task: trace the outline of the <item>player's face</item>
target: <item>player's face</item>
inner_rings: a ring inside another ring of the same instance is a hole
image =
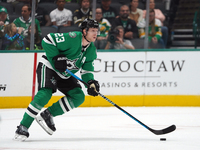
[[[96,40],[98,32],[98,29],[96,28],[89,28],[89,29],[86,36],[87,40],[91,41],[89,42],[94,42]]]

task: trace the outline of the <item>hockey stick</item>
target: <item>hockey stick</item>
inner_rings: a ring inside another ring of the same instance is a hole
[[[157,135],[167,134],[168,133],[173,132],[176,128],[176,126],[174,125],[172,125],[164,129],[160,130],[155,130],[149,127],[140,121],[129,113],[116,104],[100,93],[98,91],[98,95],[99,95],[110,103],[114,106],[116,107],[124,113],[133,119],[147,129],[153,133]],[[89,87],[89,84],[85,82],[77,76],[71,72],[67,69],[66,70],[67,74],[68,73],[76,79],[78,80],[88,87]]]

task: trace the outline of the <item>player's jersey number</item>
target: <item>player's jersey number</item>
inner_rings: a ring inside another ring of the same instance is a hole
[[[66,41],[65,40],[65,39],[63,35],[63,33],[56,33],[55,35],[57,44],[58,43]]]

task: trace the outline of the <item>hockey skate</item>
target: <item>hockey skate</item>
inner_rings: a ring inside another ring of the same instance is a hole
[[[29,133],[27,128],[25,126],[21,125],[17,126],[17,131],[16,129],[15,135],[13,139],[13,140],[20,141],[24,141],[29,137]]]
[[[56,131],[55,125],[53,119],[53,117],[47,108],[46,110],[40,113],[36,118],[36,120],[41,127],[50,135],[52,135],[54,131]]]

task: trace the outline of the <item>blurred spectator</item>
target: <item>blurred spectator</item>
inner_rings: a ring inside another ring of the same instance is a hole
[[[7,3],[16,3],[17,4],[21,2],[23,3],[27,3],[27,4],[31,1],[29,0],[7,0]]]
[[[149,9],[154,9],[155,14],[155,18],[160,20],[161,22],[161,27],[162,25],[161,30],[162,34],[162,38],[166,47],[167,44],[168,38],[168,27],[164,26],[163,25],[165,20],[165,16],[160,9],[155,9],[155,2],[154,0],[150,0],[149,7]],[[146,10],[144,10],[143,13],[143,18],[147,17],[146,16]]]
[[[139,4],[139,0],[132,0],[130,4],[130,11],[129,18],[135,21],[137,25],[138,23],[139,22],[143,19],[143,10],[138,8],[137,8]]]
[[[110,5],[112,1],[110,0],[102,0],[101,2],[101,6],[103,14],[103,18],[107,19],[111,24],[112,24],[114,20],[118,15],[119,14],[116,9],[110,6]]]
[[[46,9],[42,8],[39,6],[38,5],[38,1],[40,0],[35,0],[36,2],[35,18],[38,19],[38,20],[40,24],[40,26],[50,26],[52,24],[48,13]],[[30,4],[32,7],[32,0],[30,0]]]
[[[2,41],[3,40],[1,40],[3,36],[3,29],[5,25],[9,24],[9,17],[7,11],[7,9],[2,6],[0,6],[0,47],[1,49]]]
[[[13,8],[15,8],[15,6],[19,3],[29,4],[30,2],[30,0],[7,0],[7,4],[8,3],[12,4]]]
[[[155,18],[155,14],[154,9],[150,9],[149,16],[149,31],[148,29],[149,37],[148,35],[149,42],[149,48],[153,49],[154,48],[165,48],[164,42],[163,41],[161,37],[162,36],[161,27],[162,24],[160,20]],[[139,29],[139,34],[140,38],[145,38],[145,30],[146,22],[144,18],[138,25]]]
[[[46,3],[45,2],[49,3],[53,3],[57,0],[41,0],[38,2],[42,3]]]
[[[9,24],[8,13],[7,14],[7,9],[3,7],[1,7],[0,10],[0,29],[3,33],[3,29],[5,25]]]
[[[28,4],[30,3],[30,0],[14,0],[16,1]]]
[[[25,36],[29,35],[28,34],[28,28],[32,21],[32,19],[30,15],[31,13],[31,9],[30,5],[26,4],[22,6],[22,13],[21,11],[22,16],[18,18],[16,18],[13,22],[16,26],[20,28],[21,27],[24,29],[23,34]],[[36,18],[35,21],[35,23],[38,27],[38,31],[41,36],[41,31],[39,22]]]
[[[108,40],[106,45],[105,49],[135,49],[130,40],[128,40],[124,39],[124,28],[121,26],[117,26],[114,30],[118,31],[118,33],[116,37],[116,41],[111,42],[111,41]]]
[[[1,40],[2,36],[3,38],[3,33],[0,29],[0,40]],[[2,41],[0,41],[0,46],[1,48],[1,45]]]
[[[155,18],[160,20],[162,22],[162,26],[164,21],[165,21],[165,17],[161,10],[159,9],[155,9],[155,1],[154,0],[150,0],[149,5],[149,9],[154,9],[155,13]],[[146,10],[143,10],[143,18],[147,17],[146,16]]]
[[[128,18],[130,13],[129,8],[127,5],[123,5],[120,7],[120,11],[119,18],[116,18],[113,23],[112,25],[112,29],[113,29],[117,26],[119,26],[119,25],[124,27],[124,38],[127,39],[131,39],[140,37],[138,35],[138,29],[136,25],[136,22],[133,20]]]
[[[89,0],[80,0],[80,8],[74,11],[74,15],[73,18],[74,24],[78,25],[79,26],[81,22],[87,18],[90,18],[91,20],[92,16],[92,11],[90,7],[91,3],[91,1]]]
[[[65,8],[64,9],[65,2],[66,4],[65,0],[56,0],[57,8],[52,11],[51,11],[50,15],[51,21],[54,27],[58,28],[60,26],[71,26],[72,20],[72,12],[69,10]]]
[[[38,29],[37,25],[35,25],[34,36],[34,50],[41,50],[42,48],[41,42],[41,38],[39,34],[38,33]],[[31,24],[28,29],[28,35],[24,40],[25,48],[26,50],[30,50],[31,36]]]
[[[4,28],[4,35],[2,39],[2,46],[1,50],[23,50],[25,49],[24,44],[24,40],[23,42],[24,36],[22,35],[21,34],[23,30],[22,28],[17,29],[16,25],[13,23],[10,24],[6,25]]]
[[[106,45],[107,41],[108,33],[111,27],[111,25],[107,19],[103,18],[102,13],[102,9],[100,8],[96,8],[96,20],[99,24],[99,31],[100,29],[99,33],[100,32],[98,36],[97,35],[97,39],[94,44],[95,44],[96,48],[99,49],[104,49]]]

